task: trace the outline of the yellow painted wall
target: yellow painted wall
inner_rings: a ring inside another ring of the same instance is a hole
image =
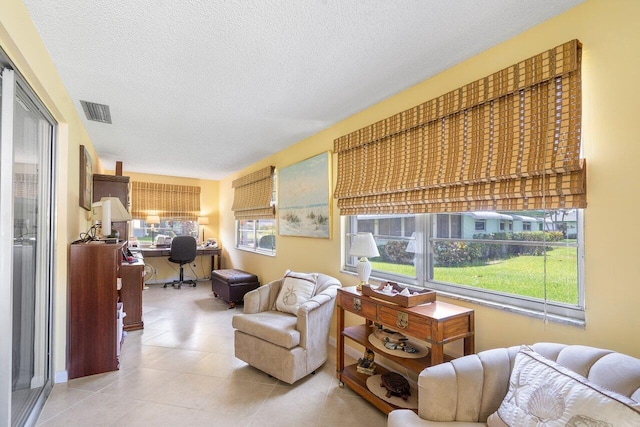
[[[582,328],[553,323],[546,324],[540,320],[474,304],[455,302],[476,309],[476,350],[540,341],[576,343],[612,348],[640,357],[640,342],[636,337],[640,322],[635,310],[640,301],[640,264],[637,260],[640,227],[636,226],[640,203],[636,186],[640,181],[638,132],[634,125],[640,115],[637,78],[640,62],[637,46],[640,36],[637,18],[640,14],[640,2],[617,0],[590,0],[522,34],[341,122],[222,181],[220,188],[221,234],[228,265],[254,272],[265,282],[280,277],[287,268],[303,271],[320,271],[337,277],[347,286],[357,284],[354,276],[341,273],[341,228],[336,203],[333,207],[333,240],[277,236],[277,257],[268,257],[233,249],[234,221],[229,213],[233,196],[231,180],[269,164],[281,168],[332,148],[335,138],[409,108],[555,46],[575,38],[583,42],[583,126],[584,156],[588,162],[588,207],[585,214],[585,245],[586,328]],[[449,350],[455,353],[461,350],[455,347]]]

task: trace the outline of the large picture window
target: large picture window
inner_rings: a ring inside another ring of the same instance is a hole
[[[584,295],[582,281],[582,209],[499,212],[480,211],[444,214],[394,215],[357,215],[349,217],[348,236],[359,231],[372,232],[381,256],[372,259],[373,277],[379,280],[390,280],[437,290],[454,296],[474,299],[569,319],[584,320]],[[385,224],[395,224],[403,231],[394,235],[386,234]],[[356,258],[347,256],[345,263],[347,270],[355,270]],[[478,226],[479,221],[485,226],[481,230]]]

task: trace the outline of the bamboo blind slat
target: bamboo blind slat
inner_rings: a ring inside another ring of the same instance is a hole
[[[195,221],[200,214],[200,198],[201,188],[198,186],[192,186],[138,182],[132,181],[132,217],[139,219],[144,219],[149,215],[159,215],[162,219],[189,220]]]
[[[334,194],[342,215],[358,213],[423,212],[454,212],[453,207],[469,210],[520,206],[524,209],[586,206],[585,172],[584,163],[580,158],[581,78],[580,72],[581,46],[576,39],[427,102],[334,140],[334,148],[338,156],[338,178]]]
[[[234,189],[234,199],[232,207],[236,219],[275,218],[275,210],[271,203],[273,194],[274,182],[274,166],[269,166],[237,179],[232,182],[232,186]]]

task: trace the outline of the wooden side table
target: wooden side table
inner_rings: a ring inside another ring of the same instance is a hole
[[[474,337],[474,310],[439,301],[409,308],[404,307],[364,295],[353,287],[338,289],[337,338],[337,376],[342,386],[346,385],[379,409],[386,413],[398,408],[373,394],[366,386],[367,375],[357,372],[357,364],[345,366],[344,357],[345,337],[418,374],[427,367],[454,359],[444,354],[444,344],[463,339],[464,355],[472,354],[475,350]],[[368,337],[371,332],[370,326],[374,322],[429,344],[430,351],[427,356],[415,359],[398,357],[379,350],[369,342]],[[345,328],[345,310],[363,317],[363,324]],[[377,374],[385,373],[385,369],[378,365]]]

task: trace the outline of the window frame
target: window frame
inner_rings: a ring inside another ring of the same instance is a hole
[[[416,276],[412,277],[373,270],[372,279],[376,281],[392,281],[421,288],[427,288],[432,289],[444,296],[489,306],[534,317],[546,318],[558,322],[584,326],[585,316],[584,257],[584,209],[577,209],[577,271],[578,301],[577,305],[563,303],[509,294],[488,290],[484,290],[469,286],[440,282],[433,280],[433,255],[430,249],[430,240],[447,240],[431,236],[434,221],[437,221],[437,214],[416,214],[415,218]],[[343,270],[347,272],[355,273],[357,259],[348,255],[350,247],[350,236],[357,231],[357,216],[347,216],[343,224],[345,229],[344,250],[345,255]],[[457,241],[466,239],[453,238],[448,240]]]
[[[276,226],[277,228],[276,218],[257,218],[253,219],[247,219],[235,220],[235,243],[234,245],[236,249],[248,252],[275,257],[277,244],[275,244],[271,250],[260,247],[258,243],[259,241],[258,234],[260,230],[259,225],[260,221],[266,221],[273,222],[272,234],[265,234],[268,235],[272,235],[275,243],[277,240]],[[254,245],[241,245],[240,232],[253,232],[253,237]],[[252,229],[240,229],[240,221],[251,221],[254,225]]]

